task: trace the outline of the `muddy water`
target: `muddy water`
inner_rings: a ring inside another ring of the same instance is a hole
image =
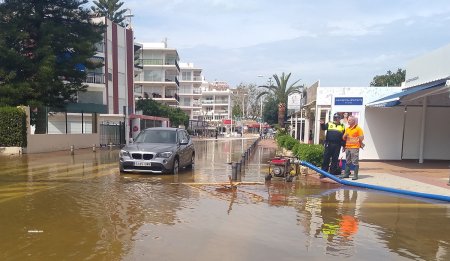
[[[316,178],[302,177],[289,184],[275,178],[269,184],[240,186],[234,191],[225,186],[212,185],[227,181],[231,171],[230,162],[239,160],[251,140],[196,141],[197,156],[195,170],[183,171],[178,175],[160,175],[118,174],[118,151],[78,151],[74,157],[65,152],[0,158],[0,260],[297,260],[301,259],[320,260],[343,258],[355,260],[450,260],[450,205],[437,202],[432,202],[371,191],[320,183]],[[241,177],[242,181],[263,182],[268,169],[266,162],[276,153],[268,148],[257,148]]]

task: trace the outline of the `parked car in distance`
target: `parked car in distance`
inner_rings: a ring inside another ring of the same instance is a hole
[[[120,172],[137,172],[160,173],[169,173],[178,174],[180,168],[184,167],[191,168],[195,163],[195,149],[192,141],[189,135],[185,129],[164,127],[147,128],[141,131],[132,144],[126,146],[121,149],[119,157],[119,166]]]

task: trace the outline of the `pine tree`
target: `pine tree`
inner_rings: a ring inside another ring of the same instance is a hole
[[[87,86],[82,83],[86,81],[86,71],[103,65],[95,63],[90,59],[96,53],[95,44],[102,41],[103,25],[92,23],[90,10],[82,7],[88,0],[53,0],[37,1],[5,0],[0,6],[0,105],[28,105],[34,107],[45,106],[61,108],[67,103],[75,101],[77,92],[86,90]]]
[[[92,11],[94,11],[99,16],[103,16],[107,18],[113,22],[117,24],[124,25],[123,22],[125,18],[123,15],[127,10],[128,9],[118,10],[122,7],[123,3],[124,2],[119,2],[119,0],[101,0],[97,1],[92,2],[96,5],[91,7]]]

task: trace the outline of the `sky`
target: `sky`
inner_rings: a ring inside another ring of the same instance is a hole
[[[177,49],[180,57],[180,62],[189,62],[202,69],[207,81],[227,81],[232,88],[240,84],[265,84],[273,74],[291,73],[291,81],[298,81],[307,87],[319,80],[321,86],[334,87],[358,87],[369,86],[374,76],[385,74],[388,70],[395,71],[399,68],[406,69],[406,65],[413,59],[450,43],[450,3],[445,0],[258,0],[122,0],[124,8],[129,8],[134,15],[131,19],[136,42],[160,42],[167,38],[168,47]]]

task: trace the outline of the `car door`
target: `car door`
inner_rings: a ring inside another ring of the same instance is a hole
[[[179,130],[178,133],[178,139],[179,149],[180,165],[184,167],[185,166],[187,165],[188,157],[188,147],[189,146],[180,144],[180,142],[187,139],[187,138],[183,130]],[[190,158],[189,159],[190,161]]]
[[[187,155],[187,164],[189,164],[191,163],[191,159],[192,153],[195,153],[195,150],[193,142],[189,134],[186,130],[184,130],[187,141],[188,139],[187,149],[186,147]]]

